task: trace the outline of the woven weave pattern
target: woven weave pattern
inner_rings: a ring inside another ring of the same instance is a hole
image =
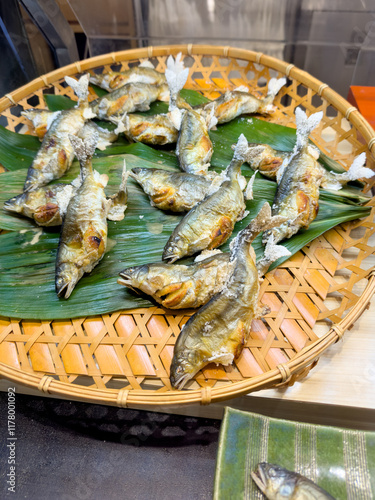
[[[200,401],[207,404],[211,399],[211,389],[227,388],[228,398],[231,394],[231,387],[238,383],[272,373],[274,378],[262,377],[262,387],[270,383],[291,383],[307,374],[317,356],[303,358],[309,347],[319,346],[320,338],[326,335],[331,325],[339,323],[351,308],[361,301],[363,288],[357,286],[370,275],[364,260],[375,251],[371,238],[374,234],[374,209],[366,220],[338,226],[318,238],[277,269],[267,274],[261,285],[260,301],[272,311],[263,320],[254,320],[249,339],[241,355],[232,368],[210,365],[196,376],[188,389],[200,391]],[[170,393],[169,370],[174,344],[181,328],[192,313],[151,308],[119,312],[113,314],[67,321],[30,321],[4,318],[0,320],[0,362],[28,374],[48,375],[38,383],[39,389],[48,392],[53,385],[51,378],[68,384],[102,390],[114,390],[119,406],[125,406],[128,393],[153,392],[157,401],[158,395]],[[254,92],[266,93],[266,85],[271,77],[289,75],[288,85],[280,91],[275,102],[279,110],[269,119],[279,124],[294,126],[294,109],[301,105],[309,114],[321,110],[324,115],[321,125],[312,133],[312,138],[322,151],[348,168],[356,156],[363,151],[368,152],[368,166],[372,165],[373,160],[368,150],[366,142],[350,121],[357,112],[352,109],[339,111],[324,97],[328,86],[320,85],[316,91],[292,77],[297,70],[290,64],[280,71],[261,63],[265,56],[249,52],[251,61],[228,56],[228,47],[223,49],[223,54],[203,55],[196,54],[188,47],[184,62],[191,69],[186,87],[201,91],[210,98],[219,96],[218,90],[229,89],[245,84]],[[46,108],[43,96],[45,92],[74,97],[71,89],[64,84],[60,73],[55,80],[43,78],[49,85],[21,98],[16,106],[7,105],[1,115],[7,119],[7,129],[26,132],[27,121],[20,115],[20,110],[32,107]],[[98,71],[126,69],[146,58],[121,60],[113,55],[114,64],[83,66]],[[158,70],[164,72],[167,55],[163,54],[150,58]],[[301,358],[301,363],[290,372],[289,361]],[[335,335],[340,336],[341,327],[337,327]],[[244,385],[242,392],[253,389]],[[367,184],[365,192],[372,186]]]

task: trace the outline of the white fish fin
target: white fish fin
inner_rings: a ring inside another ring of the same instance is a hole
[[[125,112],[120,119],[111,119],[111,122],[116,124],[117,126],[115,130],[114,129],[114,133],[118,135],[125,132],[129,131],[130,123],[129,118],[127,112]]]
[[[117,193],[110,198],[110,202],[107,217],[109,220],[116,221],[121,221],[124,217],[124,213],[127,208],[127,191],[126,186],[128,178],[130,173],[126,168],[126,162],[124,158],[124,161],[122,175],[122,179]]]
[[[251,164],[252,160],[256,158],[259,155],[263,153],[267,146],[263,145],[258,145],[256,146],[248,146],[245,157],[245,161],[251,166]]]
[[[307,144],[308,138],[311,132],[318,126],[321,121],[323,117],[323,111],[315,113],[308,117],[304,111],[300,108],[296,108],[295,113],[296,118],[297,134],[297,143],[296,141],[295,151],[299,151],[301,149]]]
[[[165,75],[168,85],[170,92],[170,99],[169,110],[173,111],[177,106],[176,102],[178,94],[185,84],[187,80],[189,73],[189,68],[185,68],[182,59],[182,55],[180,52],[175,59],[171,56],[168,57],[167,62],[167,68],[165,71]]]
[[[241,160],[246,161],[246,154],[248,150],[248,142],[243,133],[239,137],[234,149],[233,161],[234,160]]]
[[[256,174],[257,176],[258,171],[255,171],[254,175],[250,178],[247,185],[244,193],[244,197],[246,201],[249,201],[253,199],[253,185],[255,180]]]
[[[215,115],[215,109],[214,105],[212,105],[209,112],[206,117],[206,121],[207,129],[210,130],[217,126],[218,120]]]
[[[77,80],[71,77],[67,76],[65,78],[66,83],[71,87],[77,96],[78,97],[78,101],[79,105],[82,101],[87,101],[89,92],[88,89],[90,74],[88,73],[82,76],[79,80]]]
[[[271,78],[268,84],[268,89],[267,96],[265,97],[269,98],[271,97],[273,99],[284,85],[285,85],[287,81],[285,77],[279,79],[273,78]]]
[[[357,156],[354,160],[348,171],[341,174],[336,173],[334,174],[336,178],[340,183],[344,183],[364,178],[370,178],[374,176],[375,172],[369,168],[364,167],[366,160],[366,153],[364,152]]]
[[[249,93],[249,88],[247,86],[243,85],[240,86],[234,89],[234,91],[241,92]]]
[[[274,236],[271,232],[271,234],[267,241],[264,253],[264,257],[258,261],[256,265],[259,275],[262,276],[265,274],[272,262],[273,262],[282,257],[286,257],[291,255],[291,253],[288,249],[281,245],[274,244]]]
[[[168,115],[172,123],[177,130],[180,130],[183,116],[185,110],[182,110],[176,107],[168,113]],[[176,150],[176,154],[178,154],[177,148]]]
[[[147,59],[147,60],[142,61],[139,65],[139,67],[154,69],[155,69],[154,64],[153,66],[152,62]]]
[[[76,136],[69,134],[69,138],[72,145],[74,149],[75,154],[81,165],[85,165],[89,159],[91,159],[94,154],[96,146],[98,141],[99,135],[97,131],[95,131],[90,135],[83,140]]]
[[[315,160],[319,160],[318,159],[320,155],[320,150],[314,145],[309,144],[308,147],[308,152]]]

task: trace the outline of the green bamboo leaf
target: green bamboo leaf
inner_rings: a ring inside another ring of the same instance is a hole
[[[94,84],[90,83],[90,86],[94,91],[98,97],[101,97],[109,93],[108,92],[108,91]]]
[[[75,101],[67,97],[67,96],[51,94],[44,94],[44,99],[49,110],[52,111],[57,111],[70,109],[77,105],[77,101]]]
[[[129,204],[125,219],[119,222],[109,222],[109,237],[115,244],[91,274],[86,276],[80,281],[69,300],[58,299],[54,290],[54,269],[59,233],[58,227],[43,230],[36,228],[0,235],[0,269],[2,277],[0,284],[0,314],[15,317],[23,317],[44,319],[77,317],[83,314],[91,315],[140,306],[150,306],[149,302],[117,284],[118,273],[125,267],[146,263],[160,261],[163,248],[169,236],[181,217],[165,213],[152,207],[140,187],[130,179],[129,184]],[[369,209],[361,207],[354,208],[343,203],[322,202],[319,217],[312,225],[310,229],[299,234],[284,244],[294,252],[300,249],[319,234],[340,222],[368,215]],[[233,236],[250,222],[265,200],[272,202],[277,184],[259,176],[255,181],[255,199],[246,204],[250,214],[236,226]],[[94,168],[109,175],[108,196],[115,192],[120,181],[123,160],[124,156],[115,156],[107,158],[95,158]],[[139,164],[139,157],[128,154],[125,158],[129,169]],[[75,161],[66,179],[71,181],[78,173],[78,165]],[[151,168],[162,165],[143,159],[142,165]],[[259,241],[255,245],[259,256],[263,251]],[[228,242],[222,249],[228,250]],[[178,169],[169,165],[167,169]],[[11,174],[4,174],[10,179]],[[97,298],[100,289],[100,300]]]
[[[28,135],[19,134],[8,130],[2,126],[0,126],[0,163],[8,170],[12,171],[28,167],[31,163],[36,153],[40,146],[40,141],[36,137]]]

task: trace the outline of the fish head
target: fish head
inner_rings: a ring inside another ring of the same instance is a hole
[[[203,356],[201,360],[199,351],[186,349],[177,350],[176,347],[170,370],[170,381],[173,388],[178,389],[183,389],[187,382],[192,379],[199,370],[207,363],[203,362]]]
[[[83,273],[82,269],[78,267],[75,263],[67,262],[56,265],[56,271],[55,284],[56,292],[58,296],[66,299],[70,296],[75,286],[81,277]]]
[[[177,236],[168,242],[163,252],[162,259],[169,262],[169,263],[173,263],[184,255],[187,255],[188,246],[185,240],[181,236]]]
[[[148,287],[150,272],[150,266],[146,264],[144,265],[130,267],[125,269],[119,273],[120,278],[118,279],[118,283],[129,288],[136,290],[141,290],[146,292],[146,293],[153,293],[158,290],[159,287],[155,288],[156,287],[152,286],[150,291],[148,292],[149,286]]]
[[[263,462],[258,464],[256,471],[252,472],[251,475],[254,481],[262,492],[264,493],[266,497],[272,500],[287,500],[291,498],[296,487],[296,475],[277,465],[276,465]]]
[[[21,194],[10,199],[4,202],[3,208],[6,210],[17,213],[22,213],[22,208],[24,203],[25,195],[23,192],[22,194]]]

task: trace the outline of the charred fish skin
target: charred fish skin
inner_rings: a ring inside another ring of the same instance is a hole
[[[32,164],[29,168],[24,186],[24,191],[28,191],[47,184],[53,180],[62,177],[70,167],[74,158],[74,150],[68,138],[69,134],[77,135],[83,127],[85,122],[91,115],[88,106],[87,98],[88,94],[88,75],[84,75],[79,81],[69,77],[65,78],[68,84],[72,86],[79,98],[78,106],[72,109],[63,111],[54,119],[42,142],[41,146]]]
[[[300,474],[290,471],[278,465],[263,462],[258,464],[257,469],[251,473],[252,478],[267,499],[272,500],[295,500],[299,499],[312,500],[336,500],[329,493],[304,476]]]
[[[229,91],[210,103],[193,108],[198,110],[204,115],[211,112],[214,108],[214,114],[219,124],[226,123],[243,114],[268,114],[273,112],[275,108],[272,104],[278,92],[286,83],[286,79],[282,78],[278,79],[272,78],[269,83],[267,96],[263,99],[258,98],[246,91],[239,90]]]
[[[247,148],[247,141],[242,134],[238,141],[233,158],[226,172],[227,179],[221,185],[217,191],[207,197],[190,210],[173,231],[164,249],[162,258],[172,263],[182,257],[192,255],[206,249],[210,250],[216,248],[225,243],[232,233],[236,221],[242,217],[246,207],[239,177],[241,167],[244,161],[244,155]]]
[[[30,191],[24,192],[19,195],[12,198],[4,203],[4,209],[13,212],[21,214],[26,217],[31,218],[40,226],[56,226],[61,225],[68,204],[73,195],[75,194],[76,188],[73,184],[63,184],[59,183],[53,185],[40,187]]]
[[[152,169],[139,167],[132,169],[131,177],[141,186],[143,190],[149,197],[152,205],[162,210],[180,213],[189,211],[198,203],[205,198],[211,186],[211,182],[207,177],[179,172],[172,172],[160,169]]]
[[[198,262],[188,265],[156,263],[127,268],[121,272],[118,283],[132,289],[136,292],[140,291],[150,296],[157,302],[167,309],[197,308],[207,303],[213,295],[219,292],[223,286],[229,271],[229,253],[223,253],[219,252]]]
[[[97,136],[93,136],[91,140],[83,141],[71,135],[70,139],[74,145],[76,154],[81,163],[82,183],[76,194],[70,201],[62,227],[56,261],[56,292],[59,297],[68,298],[71,294],[75,286],[84,274],[90,272],[99,262],[105,254],[107,239],[107,222],[108,202],[105,195],[104,190],[108,177],[99,174],[92,169],[91,158],[95,150]]]
[[[266,202],[257,216],[248,227],[241,231],[233,241],[230,260],[231,269],[223,289],[218,293],[194,315],[190,318],[181,331],[175,345],[170,374],[171,385],[175,388],[180,388],[200,370],[212,362],[228,365],[232,363],[234,359],[240,355],[249,335],[252,320],[257,315],[258,305],[258,297],[260,288],[258,270],[255,258],[255,253],[251,248],[251,244],[261,231],[281,222],[279,217],[272,218],[270,206]],[[283,254],[274,251],[274,259]],[[282,247],[284,256],[288,252]]]
[[[167,84],[158,85],[154,85],[143,83],[128,83],[109,94],[101,97],[90,103],[91,110],[98,118],[107,119],[114,116],[118,116],[136,111],[145,111],[149,109],[151,103],[157,100],[169,100],[169,90]]]
[[[144,83],[154,85],[160,85],[166,83],[165,75],[155,70],[150,62],[150,66],[144,66],[140,65],[121,72],[114,71],[110,71],[106,73],[91,75],[90,78],[90,82],[110,92],[111,92],[129,83]]]
[[[128,139],[146,144],[155,145],[163,145],[176,143],[178,138],[178,131],[174,126],[168,115],[160,114],[147,117],[135,114],[130,114],[121,118],[121,122],[116,122],[118,126],[116,130],[117,133],[123,132]]]
[[[203,117],[193,110],[185,110],[182,118],[181,127],[177,143],[176,154],[179,160],[180,166],[183,171],[200,175],[206,175],[213,152],[213,148],[211,140],[208,133],[206,122]]]
[[[281,166],[284,160],[290,153],[278,151],[267,144],[260,144],[248,143],[248,151],[245,160],[254,171],[259,171],[263,175],[271,179],[276,179],[277,172]]]

